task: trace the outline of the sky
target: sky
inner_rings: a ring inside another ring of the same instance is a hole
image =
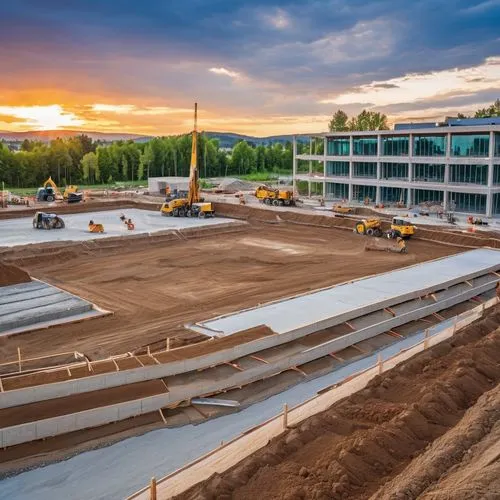
[[[0,19],[0,131],[66,129],[163,135],[187,132],[192,128],[193,102],[199,102],[199,125],[202,130],[233,132],[262,136],[326,131],[329,118],[339,108],[353,116],[365,108],[387,114],[390,123],[404,121],[436,121],[456,112],[471,113],[500,97],[500,0],[246,0],[83,0],[18,0],[3,3]]]

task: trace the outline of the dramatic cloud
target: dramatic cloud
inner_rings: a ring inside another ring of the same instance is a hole
[[[288,131],[293,126],[320,130],[327,127],[310,117],[326,117],[340,106],[352,115],[366,106],[393,112],[404,118],[405,109],[414,117],[416,111],[438,113],[455,107],[471,112],[499,89],[498,59],[500,55],[499,0],[420,0],[397,2],[390,0],[253,0],[215,0],[209,3],[198,0],[150,0],[140,3],[131,0],[103,1],[20,0],[3,4],[0,19],[0,58],[3,67],[0,82],[0,106],[16,108],[49,107],[53,115],[38,118],[32,112],[28,118],[0,111],[0,129],[46,127],[49,122],[61,127],[92,127],[99,130],[120,128],[140,132],[162,134],[189,131],[189,113],[195,100],[200,103],[200,123],[229,130],[251,132],[262,135],[281,126]]]

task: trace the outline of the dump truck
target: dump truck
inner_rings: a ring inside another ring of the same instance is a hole
[[[268,186],[262,185],[257,188],[255,192],[255,197],[267,205],[282,206],[291,206],[296,204],[294,199],[293,192],[289,190],[281,190],[272,188]]]
[[[200,197],[199,186],[199,174],[197,164],[197,103],[195,103],[194,120],[194,128],[192,134],[192,145],[190,171],[188,194],[186,198],[177,198],[163,203],[161,210],[161,214],[165,216],[184,217],[200,217],[198,218],[212,217],[216,214],[212,202],[203,202]]]
[[[64,221],[60,217],[55,214],[48,213],[42,212],[36,212],[33,218],[32,224],[34,229],[43,229],[47,230],[54,229],[63,229],[65,226]]]
[[[369,236],[381,237],[383,234],[383,232],[380,219],[373,218],[371,219],[367,219],[359,220],[355,225],[354,230],[357,234],[361,234]]]

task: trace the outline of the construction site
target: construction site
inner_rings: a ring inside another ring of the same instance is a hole
[[[292,190],[260,186],[245,195],[201,193],[198,184],[195,117],[189,190],[185,196],[98,197],[90,193],[74,204],[40,199],[33,206],[0,209],[0,393],[1,497],[25,498],[35,490],[37,498],[257,498],[491,498],[500,490],[498,453],[500,396],[498,389],[500,235],[492,228],[474,232],[446,223],[422,224],[401,214],[346,204],[314,208],[298,201]],[[79,196],[75,188],[66,198]]]

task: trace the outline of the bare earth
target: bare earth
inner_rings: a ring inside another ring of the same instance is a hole
[[[500,488],[500,398],[498,353],[500,349],[499,306],[486,317],[452,338],[417,356],[372,381],[366,389],[336,404],[328,410],[305,421],[222,475],[216,475],[176,498],[183,499],[320,499],[411,499],[422,498],[436,500],[497,499]]]
[[[96,359],[137,349],[148,344],[165,343],[167,337],[178,337],[177,344],[199,340],[196,335],[184,328],[185,323],[207,319],[214,316],[294,294],[456,253],[459,248],[420,241],[410,241],[408,255],[364,251],[365,238],[343,230],[282,223],[271,225],[256,221],[249,224],[247,230],[156,244],[147,237],[92,251],[83,245],[59,249],[54,256],[46,247],[42,253],[35,249],[36,257],[20,250],[9,261],[24,268],[33,276],[65,289],[114,312],[113,316],[0,339],[0,357],[5,360],[16,360],[18,345],[25,357],[76,350]]]

